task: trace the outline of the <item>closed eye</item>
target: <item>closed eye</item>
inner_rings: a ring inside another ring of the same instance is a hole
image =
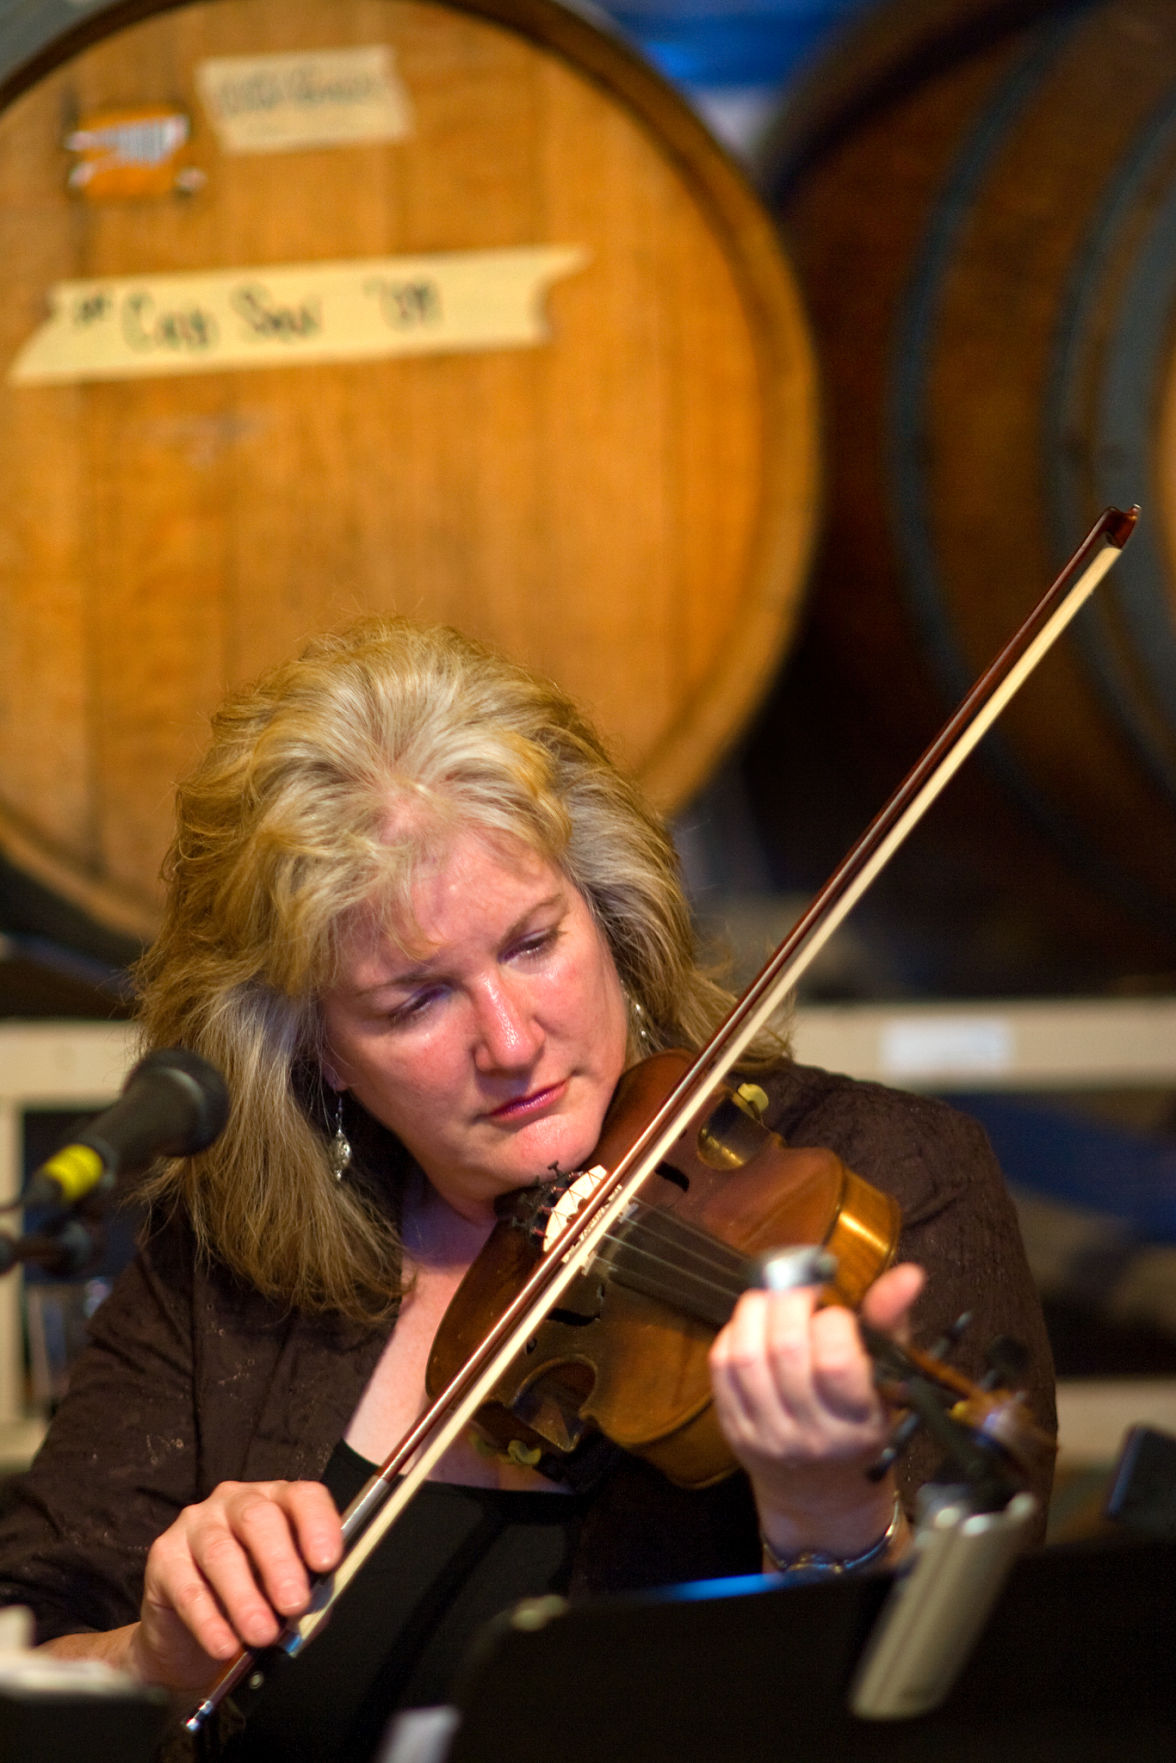
[[[438,986],[432,986],[413,994],[388,1011],[387,1020],[395,1027],[418,1019],[425,1014],[432,1005],[444,996],[445,988]]]
[[[543,954],[555,947],[561,933],[558,925],[528,934],[509,946],[505,952],[505,959],[511,959]]]

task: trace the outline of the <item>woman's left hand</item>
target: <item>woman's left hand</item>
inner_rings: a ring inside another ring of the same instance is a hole
[[[818,1307],[818,1289],[798,1288],[781,1292],[749,1291],[741,1297],[732,1318],[713,1343],[710,1363],[717,1415],[729,1445],[751,1479],[765,1538],[778,1556],[812,1549],[846,1559],[860,1553],[884,1535],[894,1511],[894,1479],[870,1482],[864,1473],[887,1442],[891,1419],[875,1388],[872,1362],[863,1346],[855,1315],[841,1306]],[[861,1305],[863,1317],[880,1330],[901,1334],[909,1312],[925,1281],[921,1268],[903,1263],[879,1277]]]

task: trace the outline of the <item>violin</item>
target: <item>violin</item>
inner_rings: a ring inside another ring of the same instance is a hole
[[[474,1419],[490,1439],[524,1462],[574,1453],[592,1432],[644,1457],[686,1485],[706,1485],[735,1467],[712,1414],[705,1360],[711,1339],[755,1274],[757,1255],[782,1244],[822,1244],[836,1260],[827,1300],[855,1305],[894,1255],[900,1223],[897,1205],[826,1151],[787,1147],[758,1120],[755,1102],[725,1081],[829,937],[1112,566],[1132,532],[1139,510],[1107,509],[1026,621],[989,666],[700,1054],[658,1054],[625,1074],[606,1118],[594,1168],[507,1197],[502,1216],[444,1316],[429,1365],[431,1404],[343,1515],[344,1559],[270,1651],[293,1654],[305,1643],[444,1453]],[[884,1394],[911,1419],[925,1422],[962,1465],[993,1450],[1024,1467],[1053,1444],[1028,1419],[1014,1392],[983,1390],[937,1360],[863,1330]],[[185,1725],[195,1734],[239,1683],[259,1688],[266,1671],[245,1649],[224,1670]],[[950,1411],[932,1392],[947,1392]]]
[[[819,1285],[819,1302],[857,1308],[871,1283],[894,1259],[901,1223],[899,1205],[825,1149],[790,1147],[761,1122],[755,1086],[720,1086],[681,1133],[594,1260],[542,1319],[474,1415],[479,1433],[504,1455],[562,1480],[567,1460],[600,1438],[650,1463],[679,1486],[706,1487],[735,1471],[736,1461],[717,1422],[710,1392],[708,1351],[745,1289],[778,1285],[773,1264],[792,1260],[787,1283]],[[426,1382],[431,1396],[455,1377],[497,1317],[504,1292],[518,1289],[557,1242],[565,1220],[591,1194],[691,1061],[687,1052],[675,1051],[649,1057],[623,1075],[608,1111],[597,1150],[601,1166],[506,1195],[498,1204],[499,1220],[446,1310],[430,1355]],[[902,1418],[871,1475],[884,1475],[922,1423],[966,1482],[1000,1505],[1055,1452],[1054,1441],[1034,1423],[1019,1391],[976,1384],[944,1361],[951,1339],[929,1353],[896,1342],[858,1319],[882,1397]],[[1000,1342],[994,1354],[995,1370],[1018,1369],[1016,1343]],[[822,1253],[790,1258],[780,1251],[816,1245]]]
[[[762,1124],[754,1099],[722,1084],[689,1119],[593,1262],[542,1319],[474,1417],[480,1432],[507,1455],[560,1476],[559,1458],[575,1452],[597,1432],[625,1451],[643,1457],[681,1486],[706,1486],[736,1468],[710,1402],[707,1357],[714,1335],[728,1320],[742,1291],[757,1283],[759,1256],[792,1245],[822,1245],[836,1268],[823,1298],[855,1309],[873,1280],[894,1258],[901,1221],[897,1201],[864,1181],[829,1150],[791,1148]],[[492,1234],[448,1305],[431,1352],[426,1383],[432,1396],[454,1378],[498,1316],[504,1291],[518,1290],[555,1242],[563,1223],[601,1179],[589,1171],[504,1195]],[[608,1111],[595,1155],[600,1171],[615,1167],[691,1065],[690,1054],[674,1051],[651,1056],[624,1074]]]

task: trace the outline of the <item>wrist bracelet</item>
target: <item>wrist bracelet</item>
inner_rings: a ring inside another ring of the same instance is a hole
[[[766,1558],[776,1573],[791,1577],[803,1576],[815,1580],[837,1577],[862,1571],[880,1562],[885,1556],[899,1531],[904,1515],[900,1498],[896,1491],[893,1510],[888,1526],[879,1538],[863,1551],[853,1557],[839,1557],[826,1552],[806,1549],[791,1555],[779,1555],[761,1531],[760,1538]]]

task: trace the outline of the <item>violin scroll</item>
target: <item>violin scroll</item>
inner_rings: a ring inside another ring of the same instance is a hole
[[[901,1344],[862,1323],[863,1339],[875,1362],[877,1387],[898,1415],[889,1443],[868,1473],[878,1481],[892,1468],[922,1426],[944,1450],[944,1464],[938,1478],[967,1484],[973,1510],[999,1510],[1055,1458],[1056,1441],[1035,1422],[1022,1392],[999,1382],[1003,1375],[1024,1370],[1024,1353],[1018,1344],[1002,1336],[987,1349],[990,1371],[982,1383],[975,1383],[953,1368],[942,1355],[962,1334],[969,1318],[962,1316],[934,1354]]]

